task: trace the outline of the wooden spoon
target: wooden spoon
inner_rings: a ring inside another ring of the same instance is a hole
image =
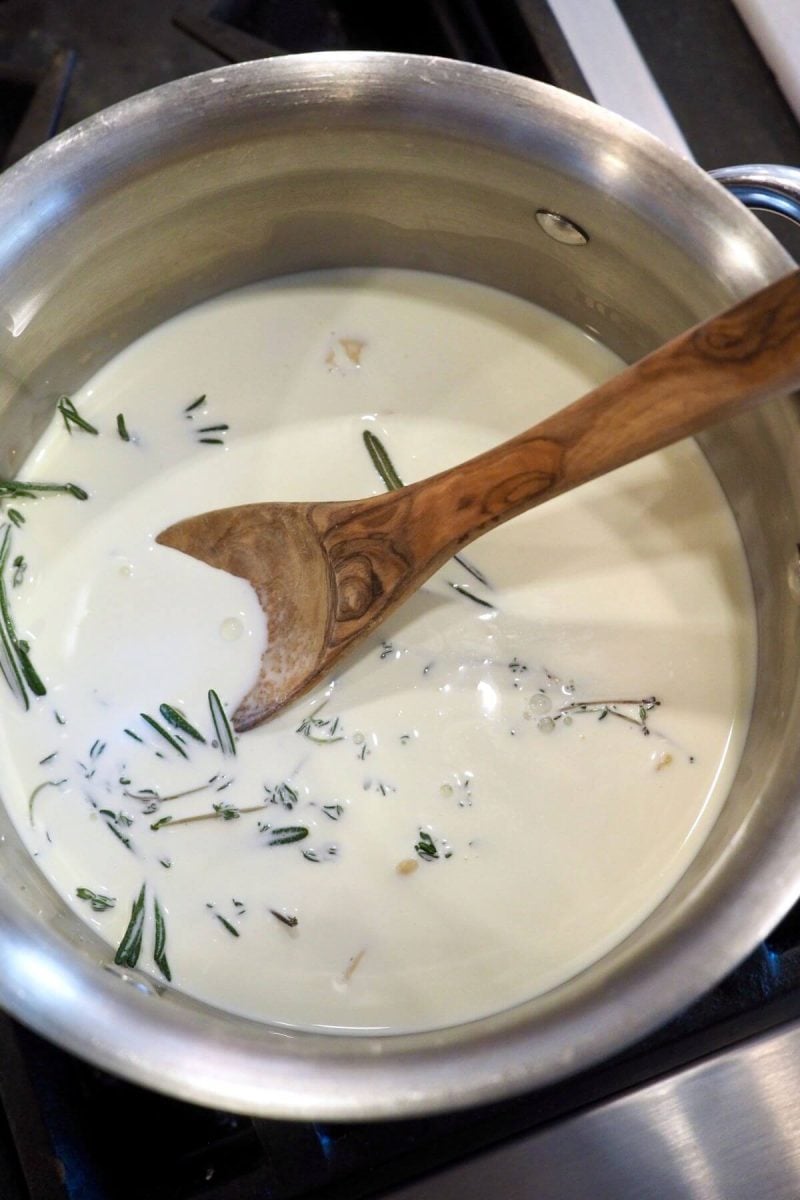
[[[695,327],[528,431],[456,467],[396,491],[352,502],[259,503],[218,510],[180,521],[162,532],[156,540],[251,582],[268,621],[268,641],[256,681],[233,715],[234,729],[244,731],[262,723],[318,682],[346,651],[354,647],[468,542],[535,505],[694,433],[761,400],[800,386],[800,270],[727,311]]]

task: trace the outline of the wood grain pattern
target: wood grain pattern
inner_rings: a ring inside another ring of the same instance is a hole
[[[305,504],[254,504],[203,514],[169,527],[156,540],[252,582],[268,622],[268,641],[256,682],[234,713],[234,727],[240,732],[263,722],[324,677],[343,654],[366,636],[446,561],[473,539],[535,505],[705,428],[762,400],[800,386],[800,272],[795,272],[733,308],[692,329],[528,431],[463,464],[408,487],[364,500]]]

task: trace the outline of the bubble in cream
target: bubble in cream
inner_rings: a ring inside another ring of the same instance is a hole
[[[534,693],[529,700],[529,706],[533,713],[540,714],[546,714],[552,709],[552,702],[550,697],[543,693]]]
[[[240,619],[233,617],[228,617],[220,624],[220,634],[224,641],[232,642],[240,639],[244,632],[244,627]]]

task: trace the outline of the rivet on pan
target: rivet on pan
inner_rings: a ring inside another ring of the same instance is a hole
[[[537,222],[546,234],[554,240],[564,244],[573,245],[584,245],[588,243],[590,237],[579,226],[561,214],[540,208],[535,214]]]

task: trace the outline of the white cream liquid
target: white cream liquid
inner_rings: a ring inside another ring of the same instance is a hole
[[[403,1030],[449,1024],[499,1010],[550,988],[600,957],[654,910],[695,855],[723,803],[747,728],[755,653],[749,581],[735,526],[714,478],[694,444],[683,444],[520,517],[464,551],[489,586],[452,561],[318,692],[237,741],[235,758],[217,748],[206,694],[214,688],[231,713],[252,682],[266,638],[264,619],[249,585],[154,543],[154,534],[185,515],[253,500],[344,499],[384,490],[361,439],[365,429],[378,435],[405,482],[432,474],[520,432],[620,368],[618,359],[575,329],[523,302],[472,284],[409,272],[352,270],[295,277],[231,294],[180,316],[130,347],[71,399],[100,435],[67,431],[59,415],[19,473],[22,480],[75,481],[91,494],[86,502],[59,495],[11,502],[26,520],[13,534],[11,556],[26,562],[6,583],[18,629],[48,690],[26,713],[1,680],[1,793],[36,861],[71,906],[116,949],[146,884],[138,967],[216,1005],[300,1027]],[[185,737],[184,758],[139,715],[148,713],[173,734],[158,706],[179,708],[208,744]],[[603,700],[635,702],[583,712],[567,706]],[[78,887],[115,902],[96,912]],[[642,729],[638,700],[660,700]],[[123,413],[131,442],[118,436],[116,414]]]

